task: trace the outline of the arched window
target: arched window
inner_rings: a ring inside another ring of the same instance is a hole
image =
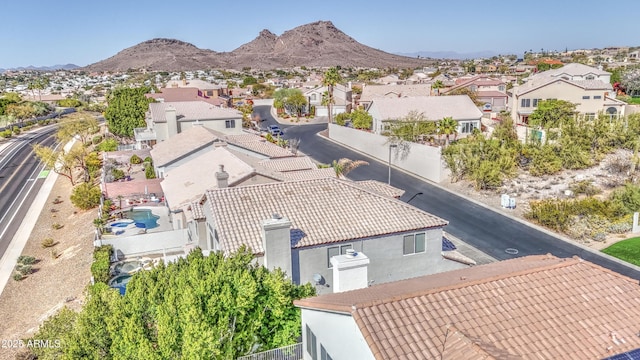
[[[609,107],[609,109],[608,107],[606,111],[608,113],[606,114],[613,115],[617,114],[617,109],[614,107]]]

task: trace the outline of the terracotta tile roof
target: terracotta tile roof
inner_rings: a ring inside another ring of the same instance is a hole
[[[303,247],[355,239],[360,239],[401,232],[445,226],[447,221],[400,201],[364,189],[352,182],[338,179],[334,177],[314,180],[283,182],[232,188],[208,190],[204,195],[212,211],[221,243],[226,251],[233,252],[245,243],[257,254],[263,253],[261,237],[261,222],[277,213],[290,219],[293,229],[302,234],[301,238],[292,240],[292,247]]]
[[[206,218],[204,213],[204,209],[202,205],[198,202],[193,202],[188,206],[188,210],[192,213],[191,214],[192,219],[197,220],[203,220]]]
[[[116,203],[118,202],[118,196],[122,196],[125,198],[137,198],[145,194],[145,187],[148,194],[154,193],[158,197],[163,197],[163,190],[160,183],[162,179],[135,179],[130,181],[120,181],[108,183],[104,183],[106,195]]]
[[[429,96],[431,93],[431,84],[422,84],[400,85],[393,84],[389,85],[368,85],[364,86],[360,98],[361,102],[371,101],[377,98],[382,98],[391,96],[395,97],[420,96]]]
[[[203,101],[179,101],[175,102],[149,103],[149,112],[154,123],[166,123],[166,110],[173,107],[176,111],[177,121],[190,121],[212,119],[241,119],[242,115],[238,110],[234,109],[218,107]]]
[[[232,145],[272,158],[279,158],[296,156],[289,150],[281,147],[268,141],[264,138],[258,135],[252,134],[250,133],[226,135],[213,130],[209,130],[221,139]]]
[[[195,126],[177,134],[166,141],[157,143],[150,152],[151,156],[156,167],[162,167],[195,151],[211,145],[217,140],[217,136],[203,126]]]
[[[394,198],[399,198],[406,192],[403,190],[395,187],[385,183],[375,180],[364,180],[362,181],[356,181],[356,184],[364,188],[382,195]]]
[[[216,106],[219,106],[226,103],[226,101],[220,98],[204,97],[198,94],[199,90],[195,87],[183,87],[179,88],[164,88],[160,89],[161,92],[157,93],[145,94],[146,97],[156,99],[156,100],[161,99],[165,102],[192,101],[203,101]]]
[[[437,121],[447,117],[451,117],[456,120],[463,119],[478,119],[482,117],[482,113],[469,97],[465,95],[452,95],[450,96],[430,96],[374,99],[370,109],[373,116],[375,106],[375,115],[381,120],[396,120],[404,118],[412,111],[423,113],[428,120]]]
[[[307,156],[300,156],[298,157],[294,157],[274,159],[269,159],[261,161],[260,163],[267,168],[273,169],[273,170],[281,172],[318,169],[317,165]]]
[[[414,359],[441,358],[442,351],[453,359],[600,359],[640,347],[640,287],[637,281],[576,257],[560,259],[550,255],[531,256],[368,287],[363,289],[299,300],[295,302],[298,307],[351,314],[377,359]]]
[[[284,178],[288,180],[295,180],[293,181],[305,180],[329,178],[333,178],[336,177],[334,168],[320,168],[318,169],[305,170],[293,171],[289,171],[281,173]]]

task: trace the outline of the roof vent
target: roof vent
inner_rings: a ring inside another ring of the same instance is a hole
[[[272,216],[273,219],[281,219],[282,217],[280,214],[276,213],[275,212]]]
[[[353,249],[347,249],[345,255],[350,257],[354,257],[357,256],[357,252]]]

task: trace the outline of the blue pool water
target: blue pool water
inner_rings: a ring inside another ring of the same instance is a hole
[[[109,281],[109,286],[113,288],[118,289],[121,295],[124,295],[126,291],[126,285],[129,281],[132,275],[126,274],[122,274],[124,275],[119,275]]]
[[[131,224],[130,223],[120,222],[117,222],[110,224],[110,226],[115,227],[122,227],[122,228],[126,227]]]
[[[159,226],[157,221],[160,217],[152,213],[152,211],[148,209],[134,209],[124,213],[130,219],[134,220],[136,227],[140,228],[151,229]]]

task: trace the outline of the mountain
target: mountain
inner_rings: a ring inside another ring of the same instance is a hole
[[[71,70],[79,68],[79,66],[74,64],[66,64],[62,65],[58,64],[59,65],[47,66],[43,66],[37,67],[33,66],[21,67],[6,69],[0,69],[0,73],[7,71],[44,71],[67,70]]]
[[[440,59],[459,59],[463,60],[466,59],[489,58],[499,55],[498,53],[490,51],[484,51],[468,53],[460,53],[452,51],[418,51],[420,52],[406,53],[399,53],[398,55],[413,57],[429,58]]]
[[[427,65],[428,60],[392,54],[361,44],[338,29],[329,21],[319,21],[291,29],[278,36],[267,30],[262,30],[256,38],[230,52],[216,52],[212,50],[200,49],[189,43],[173,39],[153,39],[128,48],[107,59],[87,66],[84,70],[101,72],[108,71],[125,71],[129,69],[143,69],[161,71],[173,71],[215,68],[238,69],[249,67],[255,69],[289,68],[297,66],[318,67],[338,66],[347,67],[375,67],[379,68],[394,67],[415,67]]]
[[[170,71],[193,70],[219,67],[223,65],[220,61],[219,53],[211,50],[201,49],[189,43],[174,39],[156,38],[141,43],[123,50],[109,58],[87,66],[83,69],[91,72],[120,71],[125,71],[129,69],[145,69],[155,71]]]

